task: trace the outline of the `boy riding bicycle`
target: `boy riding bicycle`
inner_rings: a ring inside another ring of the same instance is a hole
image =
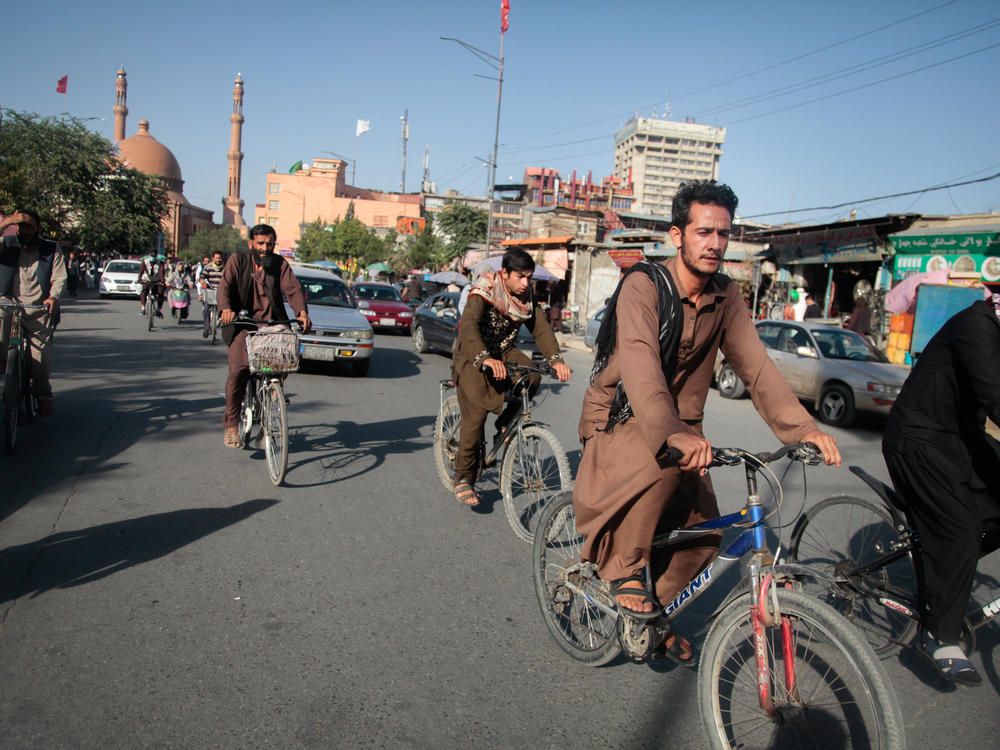
[[[503,404],[504,394],[512,385],[504,365],[505,358],[529,366],[531,361],[513,345],[522,323],[530,328],[539,349],[561,382],[569,381],[571,374],[569,367],[563,362],[559,347],[545,314],[532,295],[530,282],[536,263],[524,249],[514,248],[504,254],[500,272],[485,272],[472,288],[462,317],[453,359],[453,378],[456,382],[461,413],[460,441],[455,460],[454,488],[456,499],[468,506],[477,506],[481,499],[474,489],[477,467],[477,449],[484,432],[488,412],[499,413]],[[498,434],[510,421],[513,412],[499,416],[497,422]],[[521,401],[514,399],[508,409],[518,409]],[[532,388],[537,388],[539,377],[534,375]]]

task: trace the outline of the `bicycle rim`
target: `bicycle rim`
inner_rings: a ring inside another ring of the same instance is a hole
[[[281,484],[286,473],[288,457],[288,440],[286,406],[282,386],[278,383],[273,383],[268,386],[265,394],[261,420],[264,432],[266,462],[270,480],[276,486]]]
[[[862,576],[854,572],[861,566],[882,558],[906,541],[896,529],[891,514],[878,503],[848,495],[837,495],[821,501],[801,517],[795,526],[790,543],[790,558],[795,561],[817,567],[829,574],[846,578],[848,582],[810,584],[807,590],[835,608],[864,633],[865,637],[881,659],[891,656],[912,640],[917,628],[917,621],[877,601],[879,593],[912,609],[915,605],[916,579],[912,553],[907,554]]]
[[[247,447],[248,441],[253,427],[254,421],[255,402],[257,391],[257,381],[256,376],[251,376],[246,388],[240,411],[238,428],[240,441],[243,446]]]
[[[541,516],[533,544],[532,564],[536,595],[545,624],[560,649],[576,661],[592,666],[601,666],[615,659],[621,651],[617,636],[617,617],[596,605],[596,600],[611,608],[614,602],[605,584],[598,579],[592,566],[579,562],[583,539],[577,532],[570,491],[550,500]],[[594,601],[589,601],[581,591],[587,591]]]
[[[500,484],[507,518],[516,535],[525,542],[531,543],[544,506],[553,497],[572,486],[568,460],[559,442],[551,432],[537,425],[526,425],[521,429],[520,434],[508,447],[502,462]]]
[[[152,331],[154,323],[154,309],[155,305],[152,294],[147,297],[146,310],[148,331]]]
[[[12,349],[8,350],[7,369],[4,378],[3,418],[4,444],[7,452],[11,452],[15,449],[20,405],[20,392],[21,382],[19,369],[18,352]]]
[[[448,492],[452,492],[454,487],[455,459],[458,449],[460,433],[461,413],[456,394],[452,394],[445,399],[441,407],[435,425],[435,460],[440,480]]]
[[[737,599],[718,616],[705,642],[698,678],[699,703],[703,724],[713,747],[766,748],[871,748],[889,750],[905,747],[902,721],[896,697],[880,662],[858,633],[832,608],[806,595],[781,588],[775,594],[790,637],[781,623],[763,627],[760,640],[755,635],[749,594]],[[760,707],[759,683],[766,686],[773,702],[769,712]],[[757,641],[761,646],[766,675],[758,669]],[[794,664],[794,683],[790,685],[785,668]]]

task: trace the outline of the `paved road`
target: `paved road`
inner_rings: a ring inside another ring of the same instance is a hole
[[[4,748],[489,747],[702,747],[693,671],[618,664],[593,671],[566,660],[550,640],[538,614],[531,586],[529,549],[507,527],[495,483],[485,483],[486,501],[476,512],[459,506],[438,483],[430,446],[439,379],[447,376],[450,360],[439,354],[416,355],[405,338],[379,335],[370,377],[357,379],[340,370],[313,370],[290,378],[291,461],[286,486],[272,489],[259,454],[224,448],[220,424],[225,353],[204,343],[195,323],[144,331],[133,301],[69,301],[58,343],[57,416],[24,430],[16,457],[0,456],[0,473],[7,481],[0,500],[0,743]],[[999,638],[995,629],[981,633],[980,650],[989,684],[977,690],[939,692],[935,678],[909,653],[889,662],[913,746],[996,746]],[[706,431],[718,444],[775,445],[748,401],[725,402],[712,392]],[[575,423],[591,357],[572,351],[573,382],[555,387],[537,415],[553,427],[576,465]],[[883,478],[876,425],[836,433],[848,458]],[[858,483],[844,470],[812,469],[808,474],[810,501]],[[737,472],[715,473],[724,509],[738,506],[743,477]],[[788,481],[783,520],[792,520],[801,502],[801,479]],[[983,581],[996,584],[1000,566],[990,560]],[[691,615],[680,625],[693,634],[701,624]],[[717,602],[710,591],[699,612]]]

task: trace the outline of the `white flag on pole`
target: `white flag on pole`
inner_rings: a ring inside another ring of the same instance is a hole
[[[366,120],[358,119],[356,129],[356,136],[359,136],[364,133],[370,130],[370,121]]]

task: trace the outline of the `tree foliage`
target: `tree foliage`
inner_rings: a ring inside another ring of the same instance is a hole
[[[45,235],[61,239],[67,238],[97,249],[146,249],[160,230],[160,222],[169,210],[164,191],[156,179],[121,165],[115,157],[114,148],[110,141],[86,129],[81,121],[72,117],[45,117],[3,109],[0,121],[0,211],[7,213],[17,208],[29,208],[39,213]]]
[[[485,242],[487,234],[488,218],[488,211],[450,200],[445,203],[444,210],[437,214],[437,221],[440,228],[447,237],[447,254],[450,260],[463,255],[468,249],[471,243],[478,242]]]
[[[190,241],[189,249],[179,254],[184,260],[199,260],[204,257],[209,257],[215,252],[221,252],[227,256],[246,247],[247,243],[238,230],[231,225],[203,226],[196,230]]]
[[[296,258],[303,262],[315,262],[321,260],[329,260],[343,263],[350,258],[355,258],[360,266],[366,266],[374,262],[386,260],[391,254],[395,243],[395,235],[382,239],[371,229],[358,220],[353,218],[331,224],[318,220],[306,226],[296,246]]]
[[[433,215],[428,215],[423,229],[419,234],[411,236],[408,240],[406,252],[407,262],[411,268],[423,268],[428,267],[436,269],[447,263],[449,259],[447,248],[443,240],[433,232]]]

